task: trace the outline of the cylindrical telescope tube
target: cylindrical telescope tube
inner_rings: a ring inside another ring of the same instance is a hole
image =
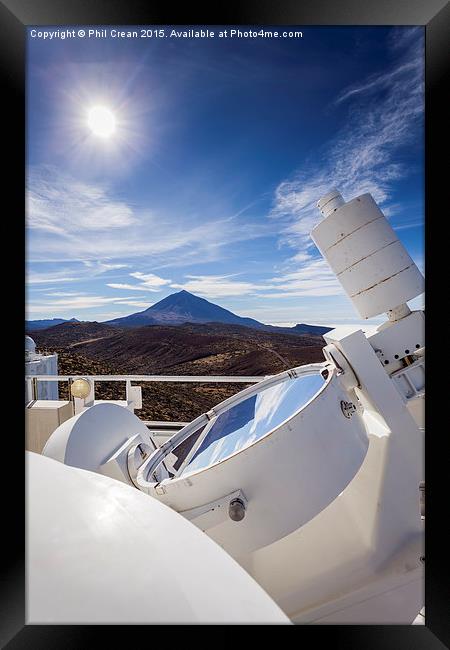
[[[424,278],[383,214],[370,194],[364,194],[346,203],[338,191],[334,190],[318,201],[318,207],[325,218],[312,230],[311,237],[337,277],[361,317],[365,319],[387,312],[421,294],[424,290]]]

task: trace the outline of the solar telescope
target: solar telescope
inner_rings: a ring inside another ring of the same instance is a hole
[[[323,218],[314,229],[311,236],[361,317],[367,319],[386,313],[388,319],[379,326],[337,328],[325,335],[324,362],[294,368],[267,378],[229,398],[194,420],[158,447],[131,412],[118,425],[113,405],[97,405],[63,425],[64,435],[56,429],[43,454],[119,479],[165,504],[198,527],[233,557],[267,592],[291,620],[299,622],[342,623],[409,623],[423,606],[423,513],[419,501],[424,479],[423,446],[424,357],[424,311],[410,309],[407,302],[424,292],[423,276],[369,193],[345,202],[338,190],[332,190],[317,203]],[[74,464],[73,448],[80,451]]]

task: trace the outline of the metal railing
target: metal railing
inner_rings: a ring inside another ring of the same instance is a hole
[[[38,400],[38,382],[68,382],[69,394],[70,399],[70,387],[72,382],[78,378],[84,378],[90,381],[92,385],[92,389],[95,390],[95,382],[125,382],[126,388],[127,402],[128,400],[128,390],[131,386],[131,382],[159,382],[182,383],[257,383],[267,378],[269,376],[217,376],[151,375],[100,375],[73,374],[69,375],[25,375],[25,379],[31,387],[32,400]]]
[[[189,382],[210,383],[257,383],[272,375],[258,376],[203,376],[165,375],[98,375],[76,374],[70,375],[26,375],[25,380],[50,381],[67,381],[79,378],[85,378],[94,381],[124,381],[175,382],[184,383]]]

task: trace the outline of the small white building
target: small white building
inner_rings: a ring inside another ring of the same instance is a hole
[[[58,375],[58,354],[42,355],[36,351],[36,345],[32,337],[25,335],[25,375]],[[58,381],[41,381],[37,382],[37,395],[33,394],[32,380],[26,380],[25,385],[25,403],[27,404],[34,399],[45,400],[58,400]]]

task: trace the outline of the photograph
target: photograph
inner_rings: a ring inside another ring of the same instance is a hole
[[[425,626],[425,25],[114,25],[27,25],[25,84],[25,268],[26,625],[267,624]]]

